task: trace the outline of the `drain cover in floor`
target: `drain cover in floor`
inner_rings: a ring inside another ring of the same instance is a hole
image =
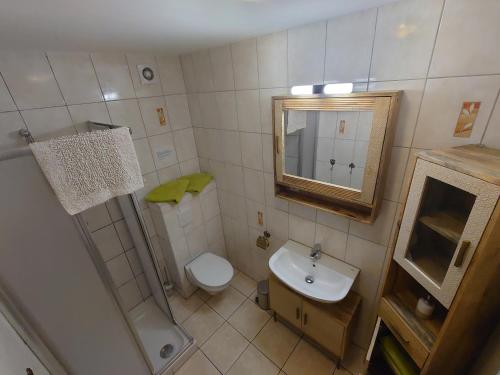
[[[171,344],[167,344],[163,346],[160,351],[160,355],[162,358],[166,358],[170,356],[173,352],[174,350],[174,346]]]

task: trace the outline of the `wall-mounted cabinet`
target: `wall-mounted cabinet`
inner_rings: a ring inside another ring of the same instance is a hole
[[[362,222],[371,223],[375,220],[383,193],[383,188],[389,161],[399,103],[400,92],[381,91],[356,93],[341,95],[317,95],[273,97],[273,117],[275,193],[281,198],[348,217]]]
[[[276,314],[302,332],[340,360],[344,358],[347,347],[350,341],[350,336],[352,321],[361,300],[358,294],[351,291],[343,300],[337,303],[323,303],[314,301],[300,295],[286,286],[275,277],[272,274],[269,280],[270,304],[271,308]]]

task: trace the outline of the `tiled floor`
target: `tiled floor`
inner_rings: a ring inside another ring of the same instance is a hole
[[[335,375],[353,374],[357,375],[362,373],[364,351],[352,345],[348,357],[343,362],[344,368],[336,369],[335,363],[301,337],[280,322],[274,322],[270,314],[260,309],[254,302],[256,290],[256,282],[239,271],[232,281],[230,287],[220,294],[211,296],[200,290],[187,300],[176,294],[169,298],[172,309],[176,318],[197,341],[198,350],[176,373],[176,375],[218,375],[222,374],[237,375]]]

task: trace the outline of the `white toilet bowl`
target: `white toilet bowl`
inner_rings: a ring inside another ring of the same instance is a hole
[[[214,294],[223,290],[228,287],[233,276],[234,272],[232,265],[225,259],[219,256],[209,252],[200,255],[189,263],[185,265],[185,269],[188,280],[193,284],[211,294]]]

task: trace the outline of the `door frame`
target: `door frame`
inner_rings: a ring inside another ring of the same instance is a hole
[[[45,343],[43,339],[23,316],[20,310],[6,292],[2,285],[0,285],[0,312],[33,354],[51,375],[67,375],[69,374],[61,363],[51,351]]]

